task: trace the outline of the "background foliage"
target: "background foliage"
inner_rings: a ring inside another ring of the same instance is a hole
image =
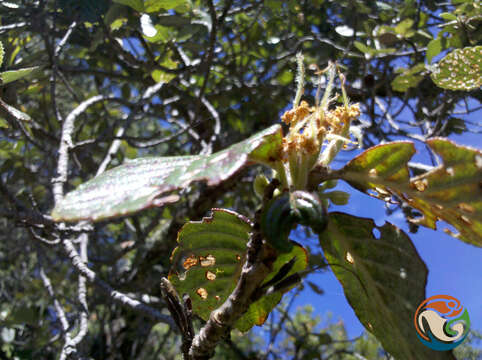
[[[57,181],[58,145],[67,140],[71,156],[66,191],[108,168],[123,163],[125,159],[149,155],[209,155],[278,122],[279,115],[291,103],[294,93],[294,56],[300,50],[314,69],[325,66],[329,60],[337,60],[344,71],[349,99],[360,104],[363,114],[358,123],[365,147],[402,138],[419,142],[438,136],[480,131],[480,126],[466,120],[463,116],[480,109],[481,92],[476,88],[461,92],[440,89],[432,79],[438,59],[448,51],[475,46],[481,42],[481,9],[477,2],[460,0],[439,4],[434,1],[221,1],[63,0],[0,2],[0,38],[4,47],[0,91],[0,191],[3,200],[0,209],[0,302],[1,358],[56,358],[65,346],[65,334],[83,339],[77,346],[77,355],[100,359],[139,359],[176,358],[181,341],[174,327],[142,314],[79,280],[68,254],[59,243],[60,230],[49,217],[55,200],[51,185]],[[96,224],[85,239],[74,244],[99,279],[118,291],[166,313],[160,295],[159,278],[168,274],[177,232],[186,221],[200,219],[211,207],[224,206],[252,216],[260,200],[252,195],[253,168],[224,183],[208,188],[204,184],[191,185],[189,193],[181,192],[178,204],[152,209],[122,219]],[[227,338],[216,356],[244,358],[319,358],[324,359],[383,358],[383,351],[370,335],[348,342],[341,323],[317,326],[319,321],[306,309],[300,312],[281,306],[271,324],[269,340],[252,336]],[[61,139],[61,125],[70,120],[76,120],[72,139]],[[462,358],[477,358],[477,350],[461,349]],[[306,98],[314,96],[316,75],[306,89]],[[26,68],[16,80],[7,72]],[[412,171],[424,171],[423,166],[413,163]],[[409,216],[413,210],[401,209]]]

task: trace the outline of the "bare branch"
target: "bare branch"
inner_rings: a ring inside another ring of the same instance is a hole
[[[161,314],[158,310],[151,307],[138,300],[134,299],[127,295],[114,289],[104,281],[99,278],[96,273],[87,267],[80,257],[71,240],[65,239],[62,241],[63,247],[75,270],[85,277],[90,282],[94,284],[116,302],[122,305],[144,314],[156,321],[165,323],[171,326],[175,325],[171,317]]]

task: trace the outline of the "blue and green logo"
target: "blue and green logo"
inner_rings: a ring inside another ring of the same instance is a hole
[[[414,322],[418,337],[422,343],[433,350],[446,351],[453,349],[462,343],[468,334],[470,326],[470,321],[468,311],[463,307],[458,299],[448,295],[437,295],[426,299],[420,305],[415,313]]]

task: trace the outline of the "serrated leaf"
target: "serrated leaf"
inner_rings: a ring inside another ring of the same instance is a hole
[[[436,85],[442,88],[452,90],[462,90],[467,91],[482,87],[482,46],[476,46],[474,47],[468,47],[461,49],[456,49],[447,55],[435,66],[431,76],[432,79]]]
[[[196,181],[205,181],[208,186],[214,186],[229,178],[249,162],[270,163],[277,160],[282,139],[281,126],[275,125],[245,140],[217,153],[210,155],[141,158],[129,161],[100,175],[81,185],[75,190],[69,193],[57,204],[52,213],[54,221],[75,221],[85,219],[94,221],[129,214],[153,206],[159,206],[177,201],[178,197],[171,192],[183,188]]]
[[[397,142],[376,146],[367,150],[349,162],[340,172],[340,177],[356,188],[373,196],[388,201],[393,194],[422,213],[423,217],[411,220],[420,225],[435,229],[437,220],[443,220],[455,227],[460,234],[450,234],[464,241],[482,247],[482,190],[480,186],[482,179],[482,151],[458,145],[448,140],[440,138],[435,138],[427,141],[428,145],[440,156],[444,163],[438,167],[420,176],[410,179],[407,163],[415,151],[413,144],[409,142]]]
[[[39,67],[28,67],[30,68],[26,68],[15,70],[7,71],[0,73],[0,85],[4,85],[22,78],[28,75],[33,71],[37,69]]]
[[[296,285],[294,284],[280,291],[277,291],[263,297],[251,304],[246,313],[235,323],[235,327],[240,331],[245,332],[251,329],[255,325],[263,325],[269,314],[281,300],[283,294],[293,288]],[[286,274],[285,278],[291,275],[306,269],[308,262],[308,255],[305,249],[299,244],[295,242],[292,242],[293,246],[290,252],[280,254],[274,263],[272,272],[268,275],[264,282],[265,283],[269,282],[278,272],[281,268],[284,265],[294,258],[296,259],[290,271]]]
[[[199,222],[192,221],[184,225],[178,233],[178,246],[172,253],[172,264],[179,269],[179,265],[184,268],[185,274],[179,274],[175,269],[170,272],[169,279],[180,295],[187,294],[191,297],[193,312],[198,316],[207,321],[211,312],[224,303],[235,287],[243,266],[247,243],[252,229],[248,220],[235,212],[221,209],[212,209],[212,217],[206,218]]]
[[[191,299],[193,312],[204,320],[208,320],[211,312],[223,304],[235,288],[243,266],[248,242],[252,228],[248,220],[235,212],[223,209],[212,209],[212,217],[204,218],[199,222],[192,221],[184,225],[178,234],[178,247],[173,251],[172,260],[174,267],[170,272],[169,279],[179,294],[188,294]],[[245,314],[236,321],[234,327],[241,331],[248,331],[253,325],[262,325],[271,311],[279,302],[283,294],[292,287],[288,287],[281,290],[262,297],[251,304]],[[272,272],[268,275],[263,283],[268,283],[276,275],[283,265],[295,258],[293,265],[284,278],[306,268],[308,259],[306,251],[298,244],[293,242],[292,250],[277,257],[272,266]]]
[[[335,275],[342,285],[346,297],[362,324],[379,339],[385,349],[397,359],[412,360],[424,359],[443,360],[455,359],[450,353],[433,351],[423,345],[417,337],[413,324],[413,315],[419,305],[425,298],[425,288],[428,270],[411,241],[405,233],[388,222],[379,227],[375,225],[373,220],[336,212],[330,213],[327,230],[320,234],[320,244]],[[374,236],[374,231],[379,233]]]

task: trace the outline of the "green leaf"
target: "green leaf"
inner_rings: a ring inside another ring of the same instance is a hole
[[[8,128],[9,126],[8,122],[3,118],[0,117],[0,128]]]
[[[143,0],[112,0],[116,3],[128,6],[139,12],[143,12],[144,10],[144,5]]]
[[[394,91],[403,92],[404,92],[411,88],[417,87],[420,82],[424,79],[424,76],[420,75],[410,75],[402,74],[397,76],[396,76],[392,82],[391,81],[391,86]]]
[[[287,287],[269,294],[252,303],[245,314],[235,323],[235,327],[239,330],[245,332],[255,325],[263,325],[269,314],[280,301],[284,293],[293,288],[297,284],[293,284]],[[280,270],[282,266],[286,264],[294,258],[295,258],[294,263],[290,271],[285,275],[285,279],[290,276],[305,269],[308,264],[308,255],[305,249],[300,244],[293,242],[291,252],[280,254],[277,258],[273,265],[273,270],[267,277],[264,282],[264,284],[268,283]]]
[[[189,0],[145,0],[144,2],[145,12],[150,13],[157,13],[162,9],[167,10],[171,10],[173,9],[181,13],[188,11],[191,7],[191,4]]]
[[[22,78],[28,75],[33,71],[37,69],[39,67],[28,67],[30,68],[26,68],[15,70],[7,71],[0,73],[0,85],[4,85],[14,81]]]
[[[380,340],[384,349],[397,359],[409,360],[428,359],[454,359],[450,353],[433,351],[423,345],[417,337],[413,324],[413,316],[418,306],[425,298],[425,288],[428,270],[408,236],[398,228],[388,223],[378,227],[372,220],[337,212],[329,214],[328,226],[326,231],[320,234],[320,243],[328,262],[337,278],[343,286],[346,297],[362,324]]]
[[[426,54],[427,62],[431,64],[433,57],[437,56],[443,49],[443,38],[437,38],[432,40],[428,43],[427,48]]]
[[[222,209],[213,209],[211,217],[205,218],[200,222],[191,221],[183,226],[178,234],[178,247],[173,251],[172,258],[173,268],[170,273],[169,279],[179,294],[188,294],[191,299],[193,312],[204,320],[208,320],[211,312],[223,304],[235,288],[243,266],[248,242],[252,228],[248,220],[235,212]],[[273,308],[279,303],[283,294],[292,288],[295,284],[291,284],[258,299],[251,304],[245,314],[240,317],[233,326],[242,331],[248,331],[253,325],[262,325]],[[306,251],[298,244],[293,242],[291,251],[278,256],[272,266],[272,270],[263,283],[271,286],[270,282],[285,264],[294,258],[291,268],[279,281],[274,281],[274,286],[284,279],[306,268],[308,260]]]
[[[376,49],[371,48],[362,43],[358,41],[356,41],[355,40],[354,45],[357,49],[363,53],[367,54],[371,56],[372,56],[376,50]]]
[[[142,158],[128,161],[124,164],[108,171],[79,186],[76,190],[69,193],[57,205],[52,212],[52,216],[55,221],[72,221],[87,219],[94,221],[129,214],[153,206],[159,206],[177,201],[178,196],[171,193],[176,190],[184,188],[194,181],[206,181],[208,186],[214,186],[229,178],[249,162],[261,162],[269,165],[278,160],[282,139],[281,126],[275,125],[243,141],[215,154],[190,156]]]
[[[151,74],[152,79],[157,83],[162,82],[167,83],[176,77],[176,75],[174,74],[168,73],[161,70],[153,70]]]
[[[405,19],[398,24],[396,26],[394,29],[396,33],[402,36],[406,36],[404,37],[410,36],[410,31],[408,31],[412,28],[414,21],[413,19],[406,18],[408,19]]]
[[[178,247],[174,250],[171,258],[174,267],[169,274],[169,279],[180,295],[187,294],[191,297],[193,312],[207,322],[211,312],[224,303],[235,287],[243,266],[247,243],[252,229],[248,220],[235,212],[221,209],[213,209],[212,216],[199,222],[192,221],[184,225],[178,233]],[[184,274],[176,270],[183,268]]]
[[[446,21],[453,21],[457,20],[457,16],[455,14],[451,13],[443,12],[445,13],[441,13],[439,16]]]
[[[436,85],[442,88],[452,90],[463,90],[467,91],[479,88],[482,84],[482,46],[477,46],[473,47],[468,47],[461,49],[457,49],[445,56],[435,67],[431,75],[432,79]]]
[[[435,229],[437,220],[443,220],[455,227],[460,233],[454,234],[446,230],[451,235],[473,245],[482,246],[482,189],[479,185],[482,181],[482,152],[471,148],[457,145],[450,141],[442,138],[435,138],[427,141],[428,145],[440,156],[444,163],[438,167],[417,177],[410,179],[407,163],[416,150],[411,142],[396,142],[372,147],[352,160],[339,172],[339,176],[358,189],[382,200],[389,201],[392,195],[399,197],[409,205],[421,212],[423,216],[417,219],[411,219],[414,223]]]

